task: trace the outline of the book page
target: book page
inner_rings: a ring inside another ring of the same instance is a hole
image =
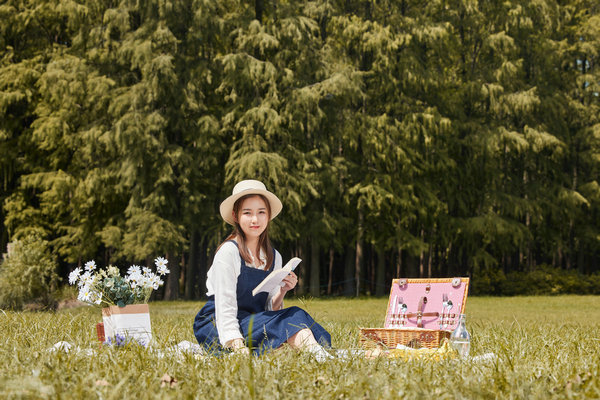
[[[253,296],[260,292],[270,292],[279,286],[283,286],[282,283],[283,279],[292,271],[295,270],[296,266],[302,261],[300,258],[295,257],[290,259],[286,265],[282,269],[275,270],[268,275],[252,292]]]

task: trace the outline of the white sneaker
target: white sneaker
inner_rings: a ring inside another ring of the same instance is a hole
[[[314,344],[314,345],[307,347],[307,349],[306,350],[312,354],[318,362],[323,362],[335,358],[327,352],[322,346],[318,344]]]

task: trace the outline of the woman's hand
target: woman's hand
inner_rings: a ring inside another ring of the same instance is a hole
[[[250,353],[249,349],[246,347],[243,347],[233,350],[234,353],[239,354],[249,355]]]
[[[281,287],[281,291],[285,293],[293,289],[297,284],[298,280],[297,276],[294,272],[290,272],[282,281],[284,285]]]
[[[297,275],[294,272],[290,272],[282,281],[283,285],[279,289],[272,299],[272,310],[278,310],[282,309],[283,303],[283,299],[286,293],[291,290],[297,285],[298,279]]]
[[[249,350],[245,345],[245,343],[243,339],[237,338],[239,339],[233,339],[226,344],[226,347],[233,351],[235,353],[245,354],[249,354]]]

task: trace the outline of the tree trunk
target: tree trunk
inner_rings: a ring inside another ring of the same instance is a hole
[[[424,254],[423,250],[420,251],[419,262],[419,278],[423,278],[424,276]],[[420,235],[421,237],[421,241],[424,241],[424,229],[421,229]]]
[[[378,297],[384,295],[387,291],[385,285],[386,280],[385,277],[386,268],[385,252],[381,249],[377,249],[377,264],[376,277],[375,282],[376,280],[376,286],[375,293]]]
[[[534,269],[532,268],[531,255],[531,244],[529,241],[526,246],[525,252],[525,256],[522,254],[520,254],[519,259],[521,264],[523,262],[523,258],[526,257],[526,263],[530,272]],[[528,210],[525,215],[525,226],[527,227],[527,231],[530,231],[530,227],[531,217]],[[529,185],[527,171],[524,171],[523,176],[523,182],[525,188]],[[523,198],[528,202],[528,195],[526,193]]]
[[[355,292],[355,296],[359,297],[360,291],[361,267],[363,260],[363,215],[362,210],[358,210],[358,222],[357,237],[355,259],[355,283],[356,287]]]
[[[418,277],[419,271],[419,264],[417,256],[415,256],[408,254],[406,258],[406,272],[407,278],[413,278]]]
[[[368,289],[368,294],[370,295],[375,293],[377,289],[376,288],[376,261],[375,259],[376,255],[376,251],[373,246],[367,244],[366,247],[367,247],[369,256],[368,259],[369,260],[367,269],[368,273],[368,282],[369,280]]]
[[[190,238],[190,247],[188,261],[186,269],[185,284],[185,300],[193,300],[196,296],[199,274],[198,251],[198,236],[196,231],[192,230]]]
[[[305,293],[306,284],[305,273],[306,269],[301,269],[298,274],[297,272],[298,278],[298,282],[296,288],[296,293],[301,295]],[[304,256],[306,254],[304,242],[297,244],[297,257],[302,258],[300,259],[305,259]]]
[[[394,278],[401,278],[402,268],[402,250],[401,246],[398,246],[398,250],[396,268],[396,273]]]
[[[198,272],[198,279],[195,286],[195,298],[199,299],[203,299],[206,294],[206,285],[207,273],[211,263],[212,263],[212,258],[208,254],[208,246],[206,238],[202,238],[199,242],[198,265],[199,265]]]
[[[168,265],[170,272],[168,275],[167,280],[165,287],[165,291],[164,300],[177,300],[179,297],[179,288],[180,268],[179,257],[173,256],[167,253]]]
[[[264,0],[255,0],[255,17],[258,21],[262,23],[263,18],[264,4]]]
[[[5,253],[7,241],[6,236],[6,230],[4,226],[5,218],[2,207],[0,207],[0,221],[2,221],[0,224],[0,257]],[[5,192],[6,190],[6,185],[5,187]]]
[[[579,243],[577,254],[577,266],[579,273],[584,274],[590,273],[588,272],[586,268],[585,262],[585,258],[583,246]]]
[[[453,259],[455,258],[454,253],[452,250],[453,243],[451,241],[448,245],[446,252],[446,268],[445,270],[447,278],[452,276],[451,272],[452,272]]]
[[[349,245],[346,247],[345,256],[344,281],[344,296],[353,296],[355,286],[354,281],[355,250],[353,245]]]
[[[577,256],[577,251],[576,240],[574,230],[574,220],[571,213],[571,215],[569,218],[568,243],[567,241],[568,249],[566,256],[566,269],[571,270],[574,266],[574,262]],[[571,190],[576,191],[578,184],[578,176],[577,157],[572,169],[572,185]]]
[[[429,251],[427,257],[428,261],[427,266],[427,277],[430,278],[432,277],[432,265],[433,249],[431,244],[429,247]]]
[[[330,247],[329,252],[329,261],[328,274],[328,278],[327,295],[331,295],[332,293],[333,272],[334,255],[334,251],[333,247]]]
[[[320,28],[321,39],[324,44],[327,38],[327,32],[328,18],[329,17],[325,16],[321,18],[319,22]]]
[[[313,236],[311,240],[311,253],[310,276],[310,292],[311,296],[315,297],[319,297],[320,293],[320,246],[318,240]]]

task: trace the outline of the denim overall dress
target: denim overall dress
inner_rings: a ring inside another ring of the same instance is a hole
[[[252,290],[273,270],[273,264],[268,271],[247,266],[241,257],[241,269],[238,277],[236,293],[238,309],[237,318],[247,346],[251,347],[255,354],[261,354],[271,349],[277,348],[302,329],[309,328],[318,342],[327,347],[331,346],[331,335],[305,311],[298,307],[291,307],[275,311],[266,311],[268,293],[262,292],[253,297]],[[219,342],[215,319],[215,305],[214,296],[210,296],[207,302],[196,316],[193,327],[195,336],[199,344],[210,352],[219,353],[222,349]],[[253,327],[250,333],[250,323]]]

